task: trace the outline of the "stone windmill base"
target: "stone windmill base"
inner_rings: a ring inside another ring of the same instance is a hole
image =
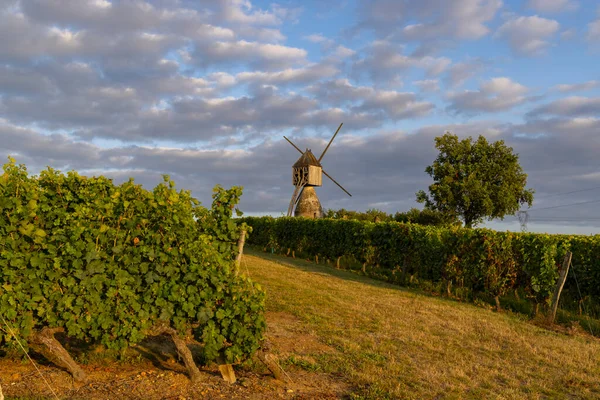
[[[305,187],[298,201],[295,211],[295,217],[317,218],[321,218],[324,216],[324,212],[320,202],[316,194],[314,187]]]

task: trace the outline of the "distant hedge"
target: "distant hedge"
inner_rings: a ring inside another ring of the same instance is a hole
[[[249,239],[250,244],[285,252],[290,249],[299,254],[339,261],[340,257],[349,256],[362,263],[367,274],[390,282],[404,284],[409,279],[420,279],[436,282],[443,282],[450,286],[466,288],[474,293],[486,293],[497,298],[512,289],[523,288],[529,296],[538,303],[547,303],[556,283],[559,268],[567,251],[573,251],[573,264],[577,271],[578,283],[583,295],[600,299],[600,236],[534,234],[528,233],[499,232],[487,229],[468,229],[460,227],[436,227],[390,222],[375,223],[333,219],[280,218],[265,217],[248,217],[243,220],[254,229]],[[568,279],[566,289],[574,290],[575,283]]]

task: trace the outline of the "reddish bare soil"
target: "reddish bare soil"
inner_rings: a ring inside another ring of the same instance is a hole
[[[185,373],[185,368],[177,361],[175,348],[166,338],[158,337],[144,342],[129,351],[139,353],[135,361],[119,362],[112,359],[102,358],[102,354],[94,353],[96,357],[88,356],[93,360],[82,366],[89,375],[89,382],[85,384],[76,384],[68,373],[39,357],[35,357],[41,376],[29,361],[7,357],[0,359],[0,384],[6,398],[33,399],[54,399],[50,386],[60,399],[129,399],[133,400],[176,399],[330,399],[341,398],[351,390],[341,377],[319,372],[309,371],[284,361],[290,357],[312,363],[319,354],[331,353],[335,350],[318,341],[315,335],[305,329],[299,320],[291,314],[279,313],[267,313],[268,327],[267,338],[270,343],[270,353],[276,355],[284,366],[286,381],[277,381],[260,362],[254,361],[246,365],[235,367],[237,382],[229,385],[221,378],[216,365],[200,368],[205,374],[205,381],[193,386]]]

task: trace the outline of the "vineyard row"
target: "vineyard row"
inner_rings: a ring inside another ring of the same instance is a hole
[[[248,217],[243,220],[254,229],[248,243],[286,253],[290,250],[308,257],[334,260],[338,265],[340,258],[348,257],[361,263],[364,272],[373,277],[400,284],[416,279],[444,283],[449,286],[464,288],[473,293],[481,293],[498,298],[513,289],[521,289],[538,304],[548,302],[556,284],[559,268],[567,251],[571,251],[573,255],[573,266],[577,268],[579,288],[583,296],[599,299],[600,295],[600,236],[566,235],[555,235],[528,233],[500,232],[486,229],[469,229],[457,227],[444,228],[392,222],[374,223],[348,220],[260,217]],[[575,281],[567,279],[566,290],[575,290]]]

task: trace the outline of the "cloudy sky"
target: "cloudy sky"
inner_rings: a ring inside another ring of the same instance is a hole
[[[322,162],[326,170],[354,195],[350,198],[328,180],[317,190],[324,207],[362,210],[376,208],[393,213],[417,206],[414,193],[432,183],[423,169],[435,159],[434,138],[448,130],[462,136],[484,135],[491,140],[505,140],[518,154],[536,195],[528,226],[529,231],[600,233],[600,6],[596,0],[305,0],[260,1],[256,0],[0,0],[0,157],[14,156],[34,174],[47,166],[92,175],[105,174],[119,182],[131,176],[151,189],[165,172],[208,206],[214,184],[245,186],[241,209],[250,215],[285,213],[292,193],[291,166],[299,155],[281,136],[285,135],[319,155],[340,122],[345,126]],[[515,217],[487,225],[499,229],[520,229]]]

